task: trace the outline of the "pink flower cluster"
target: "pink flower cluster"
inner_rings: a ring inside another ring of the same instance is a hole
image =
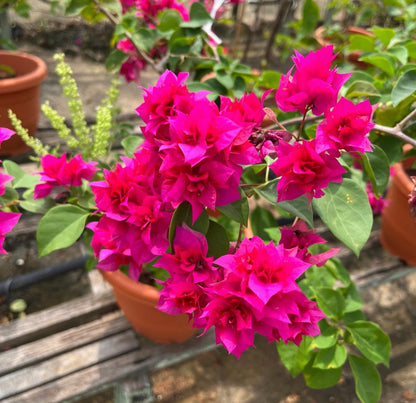
[[[17,223],[21,215],[20,213],[0,211],[0,254],[7,254],[7,253],[3,246],[3,243],[5,239],[5,234],[13,229],[13,228]],[[15,177],[5,174],[0,171],[0,196],[4,195],[6,191],[5,187],[5,183],[10,182]],[[9,139],[15,132],[7,128],[0,127],[0,144],[4,141]]]
[[[177,10],[185,21],[189,21],[189,15],[188,11],[183,4],[175,0],[120,0],[122,7],[124,13],[133,8],[137,10],[136,16],[143,19],[143,22],[153,24],[155,21],[159,12],[165,9],[173,9]]]
[[[371,121],[374,109],[367,100],[356,104],[342,97],[337,103],[338,93],[343,83],[349,78],[351,74],[338,74],[335,69],[330,69],[331,63],[335,57],[332,53],[334,47],[328,46],[304,56],[297,54],[293,59],[297,70],[291,75],[293,67],[287,75],[282,77],[276,95],[277,105],[284,111],[298,111],[305,115],[310,109],[315,116],[324,113],[325,118],[318,126],[316,132],[316,138],[312,140],[299,140],[291,144],[281,141],[276,147],[277,159],[270,167],[277,176],[281,178],[277,185],[278,201],[291,200],[303,195],[311,202],[314,197],[318,198],[324,195],[323,189],[327,187],[330,182],[342,182],[342,175],[345,171],[337,159],[340,155],[340,150],[363,153],[371,150],[371,144],[367,136],[374,125]]]
[[[159,79],[156,85],[145,90],[144,101],[137,109],[145,124],[142,130],[145,140],[132,159],[126,158],[111,171],[104,171],[104,181],[91,183],[98,210],[103,216],[97,223],[89,224],[94,233],[92,244],[99,267],[105,270],[117,270],[120,265],[129,265],[130,277],[137,279],[140,274],[142,264],[150,262],[166,250],[168,246],[167,234],[174,209],[182,202],[187,201],[191,204],[193,221],[197,219],[204,209],[224,205],[240,198],[239,183],[243,165],[259,162],[258,153],[249,140],[255,126],[260,125],[264,114],[259,100],[252,94],[234,102],[224,101],[219,109],[215,103],[208,100],[205,92],[195,93],[189,92],[184,82],[188,74],[181,73],[177,76],[167,70]]]
[[[80,154],[77,155],[67,161],[67,156],[65,152],[59,158],[49,154],[42,157],[41,160],[42,171],[37,173],[41,175],[40,180],[42,182],[36,185],[34,191],[34,199],[37,199],[47,197],[55,189],[62,191],[68,191],[73,187],[77,187],[81,186],[83,180],[91,180],[97,170],[96,162],[85,162],[82,158]]]
[[[215,327],[217,343],[222,343],[229,352],[239,357],[244,350],[253,345],[255,332],[265,336],[269,341],[282,340],[286,343],[291,341],[299,345],[304,335],[319,335],[319,328],[317,324],[324,316],[313,301],[309,300],[301,291],[295,280],[312,264],[322,264],[338,250],[332,250],[319,255],[313,255],[308,252],[308,246],[325,241],[307,229],[305,223],[298,223],[294,228],[285,228],[279,245],[275,246],[272,241],[267,245],[258,237],[243,240],[238,249],[215,260],[211,257],[207,257],[207,241],[203,235],[186,227],[177,227],[172,254],[163,254],[156,264],[169,272],[170,277],[164,284],[158,307],[162,311],[172,314],[187,313],[193,320],[193,325],[208,330],[211,326]]]

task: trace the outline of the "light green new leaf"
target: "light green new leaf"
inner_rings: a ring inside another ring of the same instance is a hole
[[[303,339],[299,346],[299,347],[290,341],[286,344],[282,341],[276,343],[278,352],[281,360],[283,364],[293,377],[297,376],[305,367],[308,363],[312,357],[312,347],[311,349],[312,338],[306,335]]]
[[[367,194],[364,188],[351,179],[345,178],[342,184],[332,183],[325,189],[325,196],[313,200],[312,204],[318,214],[334,235],[358,256],[361,249],[369,238],[373,222],[373,215],[369,203]]]
[[[349,39],[350,44],[348,48],[349,51],[360,50],[369,52],[373,52],[375,50],[374,43],[374,38],[372,37],[367,36],[363,35],[351,35]]]
[[[345,362],[347,358],[347,351],[344,345],[337,344],[329,348],[322,349],[318,352],[314,360],[313,364],[313,368],[324,369],[331,369],[338,368],[342,367]]]
[[[408,51],[406,47],[397,45],[387,51],[391,54],[403,65],[404,65],[407,63],[408,55]]]
[[[313,389],[325,389],[335,385],[341,377],[342,372],[342,368],[326,369],[320,369],[309,366],[304,370],[303,375],[307,386]]]
[[[321,331],[320,335],[314,337],[311,346],[312,348],[327,349],[334,346],[337,342],[338,338],[338,329],[335,328],[329,325],[327,321],[324,319],[319,322],[320,331]]]
[[[70,246],[82,235],[89,212],[88,211],[73,205],[59,205],[49,210],[42,218],[39,223],[37,230],[36,237],[38,245],[38,251],[40,257],[48,254],[55,250],[65,248]]]
[[[394,76],[395,68],[395,62],[394,58],[390,55],[385,53],[377,53],[379,54],[374,54],[366,56],[360,57],[360,61],[366,62],[376,67],[377,67],[384,72],[389,76],[392,77]]]
[[[362,403],[376,403],[380,400],[382,386],[380,376],[374,364],[364,358],[353,355],[348,355],[349,363],[352,370],[355,383],[355,390],[357,395]]]
[[[345,95],[345,97],[350,99],[354,98],[374,96],[380,96],[380,94],[373,84],[367,81],[359,80],[357,80],[352,83],[347,89]]]
[[[12,182],[14,188],[33,188],[39,181],[40,175],[30,175],[26,173],[21,169],[19,165],[14,162],[10,160],[3,161],[3,166],[9,175],[13,176],[14,178]]]
[[[403,100],[414,93],[416,90],[416,69],[410,70],[403,74],[398,80],[392,92],[392,101],[394,106],[396,106]]]
[[[380,328],[376,323],[365,321],[356,321],[348,325],[347,328],[352,338],[353,343],[360,351],[363,355],[375,364],[382,363],[388,367],[389,365],[389,360],[391,345],[390,339]]]
[[[345,303],[345,313],[352,312],[354,312],[362,308],[363,304],[363,301],[354,283],[351,283],[349,286],[344,289],[343,288],[344,293]]]
[[[381,42],[382,42],[384,47],[387,48],[391,41],[391,39],[393,39],[396,34],[394,29],[390,28],[389,28],[376,27],[371,29],[371,30]]]

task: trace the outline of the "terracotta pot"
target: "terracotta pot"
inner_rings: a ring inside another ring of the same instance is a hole
[[[383,209],[381,226],[380,241],[384,248],[392,254],[398,256],[405,261],[408,265],[416,266],[416,228],[415,219],[410,213],[408,202],[409,195],[414,186],[405,170],[410,168],[415,160],[415,158],[411,158],[394,165],[395,172],[388,190],[386,197],[388,205]]]
[[[28,129],[29,135],[33,136],[37,129],[40,107],[40,85],[47,75],[47,68],[45,63],[38,57],[24,53],[0,50],[0,64],[4,64],[9,66],[16,71],[16,77],[4,79],[0,79],[0,127],[6,127],[10,129],[14,129],[8,117],[8,109],[12,110],[22,122],[23,127]],[[20,154],[30,149],[17,134],[1,144],[0,155],[13,155]]]
[[[197,329],[193,328],[191,324],[188,320],[188,316],[184,314],[180,315],[170,315],[155,309],[159,299],[159,291],[154,287],[141,283],[137,283],[120,271],[110,272],[99,270],[104,279],[112,286],[117,303],[136,332],[158,343],[168,344],[178,342],[183,342],[190,338],[195,334]]]

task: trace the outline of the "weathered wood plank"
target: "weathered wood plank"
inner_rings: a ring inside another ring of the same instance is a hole
[[[99,319],[89,323],[75,327],[39,340],[25,344],[16,348],[0,353],[0,375],[12,372],[32,364],[63,353],[129,329],[131,326],[121,311],[116,311],[106,315]]]
[[[4,350],[33,341],[60,331],[76,326],[99,317],[101,314],[116,310],[117,306],[112,293],[107,293],[98,295],[90,295],[72,300],[30,315],[24,318],[7,323],[0,326],[0,350]]]
[[[135,375],[139,376],[140,372],[155,370],[179,363],[196,355],[216,348],[214,333],[210,331],[201,338],[194,338],[185,343],[168,345],[157,345],[139,349],[82,370],[76,372],[52,382],[6,399],[2,403],[40,402],[49,403],[67,401],[75,401],[80,397],[94,393],[105,385],[109,386],[118,381]]]
[[[139,342],[136,336],[132,330],[127,331],[87,345],[42,362],[11,373],[0,378],[0,400],[13,395],[26,391],[76,372],[96,364],[129,352],[136,350],[139,346]]]

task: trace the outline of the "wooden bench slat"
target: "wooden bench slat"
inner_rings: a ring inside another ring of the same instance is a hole
[[[24,318],[7,323],[0,326],[0,350],[5,350],[15,346],[21,345],[62,330],[79,325],[95,318],[104,313],[118,309],[112,293],[107,293],[100,295],[90,295],[72,300],[30,315]]]
[[[75,372],[125,353],[133,351],[139,347],[139,342],[136,336],[132,330],[127,331],[87,345],[42,362],[11,373],[0,378],[0,400],[13,395],[36,387]]]
[[[166,366],[173,365],[199,354],[216,348],[214,332],[210,331],[201,338],[194,338],[185,343],[168,345],[157,345],[133,351],[101,363],[76,372],[52,382],[27,391],[4,400],[4,403],[39,402],[50,403],[74,400],[91,394],[100,389],[105,385],[109,386],[116,382],[129,377],[139,376],[140,372],[160,369]]]
[[[64,331],[36,341],[28,343],[13,349],[0,353],[0,375],[14,371],[26,366],[71,350],[121,332],[130,328],[131,326],[121,311],[116,311],[105,315],[99,319],[89,323],[73,328]]]

